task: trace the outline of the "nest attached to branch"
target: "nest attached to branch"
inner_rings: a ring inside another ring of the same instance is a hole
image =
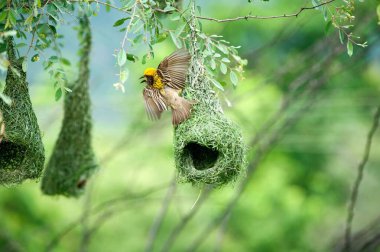
[[[197,44],[196,35],[197,30],[194,18],[190,24],[192,41],[190,45],[190,51],[192,58],[189,74],[189,83],[184,92],[189,100],[194,100],[198,102],[193,106],[190,118],[175,128],[174,146],[175,162],[179,175],[180,181],[196,184],[208,184],[217,186],[221,186],[235,180],[241,172],[245,166],[245,146],[239,127],[224,116],[220,103],[205,73],[204,63],[199,51]],[[193,5],[193,14],[195,13]]]
[[[91,48],[91,34],[89,21],[87,17],[80,18],[80,31],[82,35],[81,48],[80,53],[81,55],[78,80],[69,87],[73,91],[65,93],[64,106],[64,116],[59,136],[57,140],[51,157],[45,171],[42,182],[42,190],[45,194],[52,195],[78,196],[83,193],[87,180],[97,167],[91,141],[92,120],[91,113],[91,103],[89,91],[89,56]]]
[[[191,118],[178,126],[175,131],[175,158],[176,166],[179,172],[180,179],[186,182],[190,182],[194,184],[210,184],[219,186],[235,180],[244,166],[244,145],[241,133],[237,126],[225,117],[222,113],[211,111],[209,107],[204,104],[196,104],[193,109]]]
[[[26,80],[26,74],[22,69],[22,63],[16,57],[12,38],[7,38],[7,48],[8,58],[10,65],[7,72],[6,81],[6,85],[3,93],[9,97],[12,101],[11,105],[6,104],[3,100],[0,99],[0,112],[2,112],[2,122],[0,122],[1,139],[0,144],[0,185],[10,185],[20,183],[26,179],[34,179],[39,178],[44,165],[45,156],[44,155],[44,149],[39,128],[29,95],[28,88],[28,84]]]

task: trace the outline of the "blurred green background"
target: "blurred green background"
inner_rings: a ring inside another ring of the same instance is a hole
[[[322,12],[314,10],[304,12],[297,18],[269,20],[255,20],[226,23],[202,22],[204,31],[210,34],[222,35],[234,45],[241,45],[240,55],[248,60],[245,76],[236,89],[229,89],[220,96],[227,115],[241,126],[248,149],[248,162],[258,160],[254,171],[247,175],[248,181],[244,191],[226,220],[212,232],[199,247],[199,251],[330,251],[341,241],[344,231],[348,201],[359,163],[362,158],[367,134],[371,126],[376,106],[380,104],[380,27],[377,23],[374,2],[357,3],[355,33],[369,42],[369,48],[354,47],[354,55],[350,58],[341,44],[336,31],[325,32],[325,23]],[[91,89],[94,123],[93,145],[101,167],[93,177],[85,195],[78,199],[45,196],[41,193],[39,182],[28,181],[17,187],[0,187],[0,251],[43,251],[52,243],[55,251],[141,251],[145,249],[150,230],[160,210],[175,173],[173,154],[173,131],[168,113],[158,122],[149,122],[145,114],[141,86],[138,80],[146,66],[155,66],[176,48],[169,39],[154,46],[156,57],[145,65],[130,62],[130,76],[124,93],[115,90],[111,84],[117,81],[114,52],[120,45],[123,35],[111,26],[122,16],[115,11],[107,12],[102,8],[98,16],[92,17],[93,43],[91,67]],[[53,85],[39,63],[30,63],[28,76],[32,101],[40,124],[48,158],[59,132],[62,115],[62,101],[55,103]],[[360,190],[353,225],[353,231],[364,229],[380,216],[380,130],[374,136],[373,145]],[[181,232],[174,231],[177,235],[172,247],[172,251],[183,251],[190,247],[202,230],[222,211],[239,188],[244,176],[234,184],[212,191]],[[310,1],[252,1],[202,1],[202,15],[221,18],[245,15],[250,12],[260,15],[274,15],[297,12],[301,6],[310,6]],[[201,190],[188,184],[178,184],[154,244],[154,250],[159,251],[175,228],[191,210]],[[76,34],[71,27],[77,24],[75,18],[68,15],[67,23],[57,29],[66,36],[64,53],[73,63],[77,60]],[[74,63],[69,70],[70,79],[75,79],[76,68]]]

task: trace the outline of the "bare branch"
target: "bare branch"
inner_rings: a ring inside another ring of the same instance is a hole
[[[229,213],[223,220],[217,235],[216,239],[214,252],[217,252],[222,251],[222,246],[223,242],[227,227],[231,214]]]
[[[174,242],[190,220],[191,220],[198,211],[210,194],[212,187],[208,185],[205,185],[205,186],[198,201],[197,202],[189,212],[184,216],[179,224],[173,228],[172,232],[170,233],[169,237],[165,242],[163,246],[161,251],[169,251]]]
[[[146,191],[136,194],[132,194],[128,193],[122,196],[109,200],[103,202],[94,207],[89,211],[89,215],[96,215],[108,211],[120,203],[123,202],[123,203],[128,202],[131,204],[140,202],[143,200],[147,200],[147,197],[156,192],[165,188],[167,188],[168,184],[163,185],[148,189]],[[51,251],[57,246],[61,239],[73,230],[82,223],[83,218],[82,214],[78,219],[74,221],[61,231],[55,236],[53,238],[46,247],[45,251]]]
[[[272,19],[287,18],[298,17],[300,14],[306,10],[313,10],[325,5],[327,5],[335,1],[336,0],[328,0],[330,1],[323,2],[317,5],[309,7],[304,7],[300,8],[298,12],[291,14],[276,15],[270,16],[265,16],[249,15],[232,18],[222,19],[220,19],[209,17],[196,16],[197,19],[212,21],[219,22],[217,23],[232,22],[241,20],[256,19]]]
[[[357,176],[352,190],[350,202],[348,208],[348,213],[346,222],[345,237],[345,245],[342,251],[351,251],[351,235],[352,223],[354,216],[354,210],[356,203],[360,186],[363,176],[364,168],[369,158],[371,147],[373,137],[379,125],[380,117],[380,105],[377,109],[373,119],[373,123],[371,128],[368,134],[363,157],[361,162],[359,163]]]
[[[154,241],[155,241],[163,220],[168,210],[169,205],[173,197],[176,190],[177,186],[176,176],[175,175],[168,190],[166,195],[162,203],[162,206],[156,218],[155,219],[153,224],[150,230],[146,249],[144,250],[148,252],[153,250]]]

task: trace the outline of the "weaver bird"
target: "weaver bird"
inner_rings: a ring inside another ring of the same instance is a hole
[[[187,100],[179,95],[184,88],[186,77],[189,65],[190,55],[186,50],[178,50],[165,58],[158,66],[157,68],[149,68],[145,69],[144,74],[140,79],[144,79],[140,83],[146,83],[146,86],[143,91],[143,96],[145,101],[145,105],[148,116],[151,120],[156,120],[161,117],[161,113],[170,107],[172,112],[172,124],[177,125],[189,118],[192,106],[195,103]]]

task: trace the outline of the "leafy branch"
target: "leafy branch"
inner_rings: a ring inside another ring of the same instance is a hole
[[[288,18],[297,17],[303,12],[307,10],[312,10],[317,9],[322,6],[327,5],[337,0],[328,0],[330,1],[323,2],[314,6],[308,7],[303,7],[299,9],[296,13],[279,15],[265,16],[252,15],[250,14],[245,16],[241,16],[232,18],[220,19],[210,17],[196,16],[197,19],[212,21],[219,22],[217,23],[231,22],[243,20],[256,19],[269,19]]]

